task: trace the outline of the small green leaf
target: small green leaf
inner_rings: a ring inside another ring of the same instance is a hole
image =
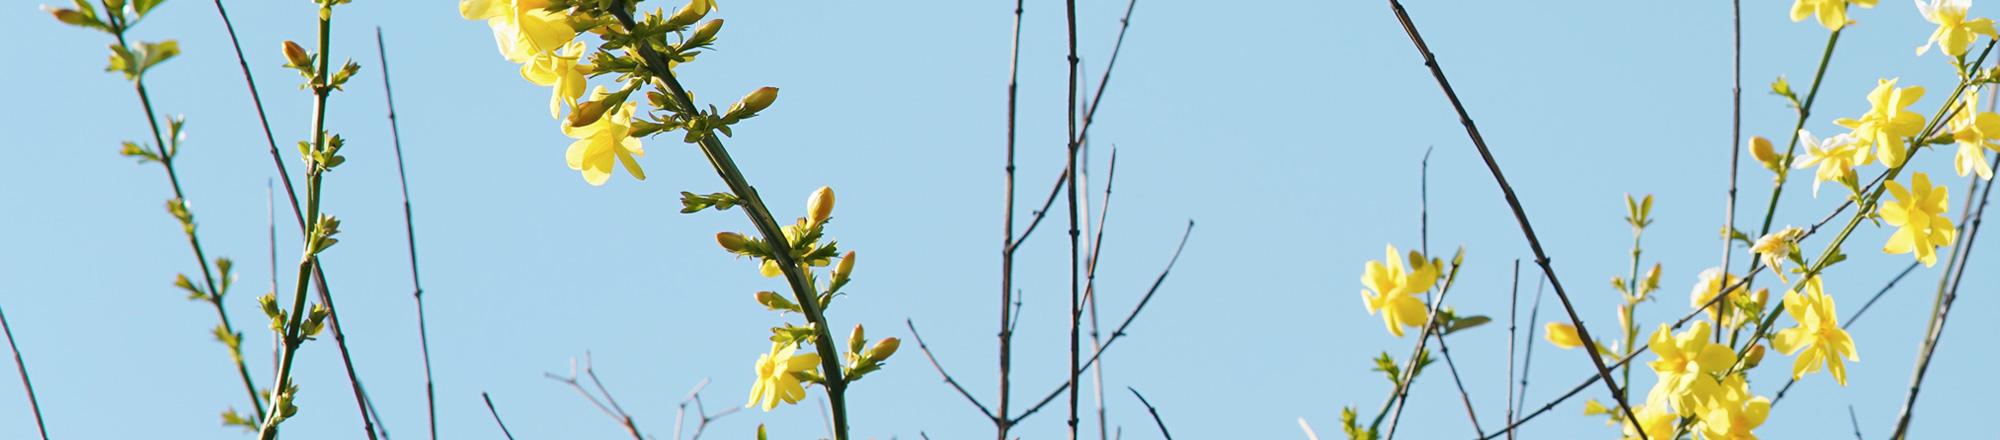
[[[1491,318],[1481,315],[1475,315],[1456,319],[1452,321],[1445,331],[1447,335],[1463,330],[1473,328],[1491,322]]]

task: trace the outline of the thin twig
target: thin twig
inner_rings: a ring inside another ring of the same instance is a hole
[[[1726,272],[1730,266],[1734,250],[1734,243],[1731,234],[1736,231],[1734,220],[1737,201],[1737,186],[1741,149],[1736,147],[1741,138],[1742,104],[1741,82],[1742,47],[1741,0],[1732,0],[1733,41],[1732,46],[1732,123],[1731,140],[1727,145],[1730,158],[1724,227],[1727,232],[1722,236],[1723,249],[1720,267],[1727,279]],[[1630,370],[1628,366],[1624,372],[1628,385],[1630,381]],[[1714,337],[1720,342],[1723,332],[1717,331]],[[1630,339],[1634,335],[1628,335],[1627,347],[1631,345]],[[1631,281],[1636,287],[1639,282],[1636,278]],[[1637,261],[1635,254],[1634,265],[1636,273]]]
[[[1968,210],[1971,220],[1952,252],[1955,262],[1949,263],[1940,281],[1939,296],[1920,355],[1917,359],[1909,389],[1896,423],[1895,431],[1889,438],[1893,440],[1900,440],[1906,437],[1922,384],[1946,326],[1951,309],[1957,297],[1957,292],[1967,267],[1983,218],[1994,185],[1989,184],[1981,193],[1976,210]],[[2000,166],[2000,157],[1995,157],[1993,166]],[[1978,176],[1972,176],[1976,188]],[[1972,200],[1968,196],[1967,205],[1971,206]]]
[[[1010,317],[1011,309],[1019,306],[1020,300],[1013,298],[1015,291],[1012,285],[1015,240],[1014,236],[1016,169],[1015,159],[1020,41],[1024,0],[1016,0],[1007,96],[1005,186],[1003,222],[1005,226],[1001,255],[1002,259],[1000,317],[1000,330],[998,334],[998,401],[999,417],[987,416],[994,420],[997,440],[1006,440],[1010,427],[1010,420],[1005,416],[1009,411],[1011,388],[1011,338],[1017,318]]]
[[[378,46],[378,58],[380,62],[393,147],[395,154],[405,217],[407,245],[409,255],[414,298],[416,305],[421,349],[424,366],[426,403],[429,432],[432,440],[437,440],[436,411],[434,393],[434,384],[428,347],[427,326],[423,303],[423,296],[418,267],[417,249],[415,243],[413,218],[406,173],[390,79],[385,45],[381,28],[377,26],[376,31]]]
[[[481,395],[489,412],[505,437],[510,440],[513,440],[513,437],[498,413],[492,400],[487,392],[482,391]]]
[[[17,371],[29,402],[31,411],[34,415],[38,431],[43,440],[49,439],[42,413],[39,407],[39,403],[28,371],[3,310],[0,310],[0,333],[4,333],[17,368]]]
[[[1859,423],[1858,418],[1855,414],[1854,406],[1850,404],[1848,407],[1850,415],[1850,420],[1853,427],[1855,436],[1857,440],[1863,440]]]
[[[1159,427],[1164,438],[1168,440],[1172,438],[1157,409],[1152,405],[1134,388],[1127,387],[1146,408],[1158,427]]]
[[[618,423],[636,440],[647,440],[637,425],[633,417],[619,406],[611,394],[595,374],[590,355],[586,352],[580,377],[576,369],[576,361],[572,358],[572,370],[569,376],[560,376],[553,373],[544,373],[545,377],[568,385],[582,395],[594,406]],[[581,378],[588,378],[603,398],[601,401],[580,383]]]
[[[687,408],[691,403],[696,407],[698,422],[689,440],[699,440],[708,425],[714,421],[723,417],[737,412],[743,408],[734,406],[712,415],[706,412],[704,403],[700,394],[710,382],[706,377],[690,391],[688,396],[678,406],[674,434],[674,440],[680,440],[683,422]]]
[[[1538,277],[1535,298],[1531,307],[1530,322],[1528,334],[1525,340],[1526,346],[1521,361],[1521,374],[1519,380],[1519,391],[1515,399],[1514,408],[1518,411],[1525,408],[1525,401],[1527,396],[1533,349],[1535,345],[1539,308],[1543,295],[1546,277]],[[1510,420],[1510,427],[1519,423],[1519,420]],[[1508,433],[1512,434],[1512,429],[1508,429]]]
[[[1422,360],[1428,356],[1426,346],[1431,337],[1442,331],[1439,327],[1438,317],[1446,296],[1451,289],[1459,267],[1454,265],[1445,277],[1444,285],[1437,295],[1435,300],[1430,302],[1425,322],[1419,334],[1419,338],[1405,364],[1393,390],[1389,402],[1393,408],[1389,420],[1389,426],[1384,439],[1393,440],[1400,424],[1400,417],[1406,406],[1407,398],[1415,376],[1423,366]],[[1369,429],[1372,433],[1383,419],[1379,413]]]
[[[969,402],[979,409],[983,415],[989,419],[997,419],[994,413],[976,398],[969,393],[953,376],[949,374],[935,357],[914,325],[913,320],[906,319],[906,326],[910,329],[912,336],[917,342],[921,351],[926,357],[947,384],[957,391]]]
[[[1094,364],[1108,348],[1126,335],[1125,330],[1132,324],[1161,287],[1181,255],[1194,227],[1194,222],[1190,220],[1172,256],[1166,266],[1124,320],[1105,341],[1103,348],[1094,352],[1090,358],[1081,365],[1087,367]],[[1061,396],[1072,383],[1064,383],[1056,387],[1040,401],[1019,415],[1012,417],[1008,424],[1015,425]]]
[[[1096,227],[1089,229],[1086,233],[1092,242],[1088,251],[1084,297],[1090,320],[1090,335],[1093,351],[1101,350],[1103,344],[1100,329],[1100,322],[1095,291],[1095,278],[1102,249],[1105,225],[1108,218],[1112,189],[1115,183],[1116,157],[1116,147],[1114,146],[1111,154],[1103,201],[1099,209]],[[1104,364],[1100,362],[1092,366],[1094,400],[1101,440],[1109,440],[1109,432],[1106,403],[1103,394]],[[1090,181],[1088,171],[1088,144],[1084,150],[1085,157],[1082,184],[1087,185]],[[1088,198],[1084,200],[1085,218],[1090,216]]]
[[[253,405],[259,408],[257,415],[259,422],[263,417],[260,397],[241,352],[240,338],[229,318],[222,300],[227,291],[218,287],[217,279],[199,238],[192,211],[187,206],[187,197],[183,191],[174,162],[178,147],[178,139],[171,148],[167,137],[162,134],[142,71],[132,78],[134,89],[146,117],[154,143],[154,156],[167,175],[174,197],[168,204],[187,211],[187,218],[181,220],[188,243],[201,271],[201,286],[205,287],[203,299],[211,304],[216,312],[222,332],[239,340],[235,345],[227,344],[243,385]],[[125,36],[131,24],[124,19],[123,12],[113,11],[109,22],[119,50],[130,50]],[[221,285],[226,287],[230,280],[224,279]]]
[[[1464,386],[1460,375],[1451,356],[1442,333],[1434,333],[1433,336],[1439,344],[1440,351],[1444,358],[1450,374],[1458,390],[1470,421],[1477,435],[1481,437],[1485,436],[1483,429],[1477,418],[1476,411],[1468,392]]]
[[[1536,261],[1542,268],[1571,321],[1576,327],[1584,349],[1604,381],[1607,388],[1629,420],[1638,420],[1627,401],[1623,392],[1613,380],[1610,372],[1590,336],[1586,326],[1576,311],[1554,272],[1549,259],[1532,227],[1521,203],[1501,171],[1491,151],[1486,145],[1475,124],[1458,98],[1435,59],[1435,55],[1428,49],[1406,10],[1398,0],[1389,0],[1390,6],[1433,75],[1442,90],[1453,106],[1473,143],[1495,179],[1536,256]],[[1650,439],[1642,429],[1636,429],[1641,440]],[[1395,429],[1392,423],[1391,432]]]
[[[1516,364],[1515,349],[1517,341],[1516,332],[1518,308],[1519,289],[1520,261],[1517,257],[1514,262],[1510,293],[1509,334],[1508,355],[1509,361],[1508,370],[1508,378],[1505,384],[1508,388],[1508,396],[1505,402],[1506,422],[1510,425],[1514,423],[1515,405],[1515,368]],[[1506,434],[1509,440],[1514,440],[1514,434],[1510,429]]]
[[[1081,308],[1081,275],[1079,215],[1076,171],[1080,140],[1078,129],[1078,73],[1080,60],[1077,52],[1076,0],[1066,0],[1068,40],[1068,59],[1069,68],[1068,101],[1065,108],[1068,112],[1067,161],[1066,174],[1068,178],[1067,198],[1070,245],[1070,306],[1069,368],[1068,373],[1069,393],[1067,426],[1070,440],[1078,440],[1078,403],[1081,350],[1080,346]]]

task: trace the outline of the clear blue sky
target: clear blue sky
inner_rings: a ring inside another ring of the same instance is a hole
[[[1183,438],[1299,438],[1298,416],[1336,437],[1340,406],[1376,407],[1388,388],[1367,361],[1376,352],[1407,353],[1414,338],[1392,339],[1356,298],[1362,265],[1386,244],[1417,246],[1417,165],[1432,146],[1431,248],[1468,247],[1467,266],[1451,302],[1459,311],[1505,318],[1510,263],[1529,254],[1493,183],[1384,2],[1250,2],[1141,2],[1093,136],[1092,170],[1100,176],[1113,144],[1121,158],[1100,283],[1107,320],[1124,312],[1164,264],[1187,219],[1200,223],[1173,278],[1106,360],[1111,421],[1134,438],[1152,438],[1151,422],[1123,387],[1142,389]],[[451,439],[498,436],[477,395],[490,390],[519,438],[617,438],[620,428],[543,372],[566,372],[571,357],[594,352],[598,371],[649,434],[669,436],[676,401],[706,377],[712,410],[741,403],[768,328],[780,320],[752,303],[749,293],[777,286],[713,246],[715,231],[750,229],[739,214],[678,215],[677,192],[723,189],[699,153],[669,137],[647,141],[649,179],[590,187],[562,163],[566,139],[546,115],[547,90],[527,84],[497,53],[485,24],[461,20],[452,2],[362,1],[339,9],[332,55],[362,62],[362,74],[331,102],[330,127],[348,138],[348,164],[327,178],[327,210],[345,219],[342,243],[324,257],[357,364],[395,437],[423,435],[423,386],[399,203],[372,33],[379,24],[388,35],[426,285],[441,432]],[[760,85],[784,89],[775,108],[737,128],[732,152],[782,216],[799,215],[808,190],[831,184],[840,200],[833,236],[862,255],[851,293],[830,312],[840,328],[863,322],[874,336],[906,336],[902,320],[915,319],[942,361],[983,400],[993,397],[1006,72],[1012,1],[723,2],[721,49],[680,70],[691,88],[719,106]],[[0,166],[0,292],[57,438],[234,438],[215,414],[246,403],[223,349],[207,337],[214,313],[174,291],[173,274],[193,270],[182,235],[159,206],[169,196],[161,171],[116,156],[118,141],[147,136],[129,84],[102,70],[107,36],[60,26],[25,0],[0,15],[10,45],[0,45],[0,96],[15,104],[0,124],[10,155]],[[1665,262],[1662,299],[1640,310],[1647,324],[1679,316],[1696,273],[1717,263],[1730,126],[1728,3],[1661,5],[1584,1],[1526,3],[1413,1],[1409,6],[1515,184],[1588,323],[1609,333],[1616,296],[1603,283],[1627,270],[1622,193],[1658,195],[1646,258]],[[238,259],[242,285],[229,303],[261,383],[270,380],[254,298],[267,280],[264,183],[274,174],[219,21],[207,1],[169,1],[134,34],[139,39],[179,38],[185,53],[148,77],[159,111],[190,118],[181,171],[211,254]],[[1806,378],[1761,432],[1768,438],[1825,438],[1850,432],[1844,413],[1853,404],[1868,435],[1884,436],[1902,399],[1938,270],[1919,270],[1854,328],[1862,358],[1844,389],[1823,375]],[[1809,128],[1832,132],[1830,117],[1859,114],[1878,76],[1932,89],[1917,109],[1935,109],[1953,80],[1941,56],[1912,57],[1931,28],[1907,2],[1855,11]],[[1973,338],[1995,333],[1991,245],[1983,242],[1920,405],[1917,435],[1952,438],[1981,430],[1989,388],[1975,374],[1997,358]],[[992,429],[907,346],[890,367],[852,388],[854,432],[864,438],[978,438]],[[1061,3],[1028,4],[1021,70],[1021,199],[1038,201],[1062,165],[1064,83]],[[1066,368],[1066,251],[1054,227],[1023,248],[1017,280],[1027,299],[1014,365],[1018,400],[1056,387]],[[1789,20],[1782,2],[1749,2],[1745,11],[1745,132],[1782,139],[1793,117],[1763,86],[1782,73],[1804,88],[1827,31]],[[310,104],[276,50],[281,39],[312,40],[312,8],[306,1],[230,3],[282,144],[305,137]],[[286,424],[290,438],[355,438],[358,421],[330,340],[301,351],[302,415]],[[1484,422],[1502,419],[1506,325],[1491,325],[1455,337],[1453,349]],[[1827,286],[1849,312],[1909,260],[1874,252],[1889,231],[1864,225]],[[1405,417],[1405,438],[1458,438],[1472,433],[1441,369],[1418,384]],[[722,418],[710,436],[741,438],[765,422],[782,438],[821,434],[817,409],[799,406]],[[1583,354],[1542,346],[1534,364],[1530,404],[1537,405],[1590,372]],[[1083,57],[1093,84],[1104,63],[1124,1],[1080,4]],[[1614,432],[1580,414],[1580,399],[1523,430],[1528,438],[1608,437]],[[1808,224],[1837,204],[1794,181],[1778,223]],[[33,436],[24,398],[0,385],[0,438]],[[1019,429],[1024,438],[1060,438],[1063,410],[1052,406]],[[1745,162],[1743,212],[1764,204],[1768,177]],[[1755,373],[1754,389],[1768,395],[1782,383],[1788,358]],[[297,256],[296,234],[280,211],[280,266]],[[1947,154],[1925,152],[1917,167],[1943,177]],[[1550,296],[1542,321],[1558,315]]]

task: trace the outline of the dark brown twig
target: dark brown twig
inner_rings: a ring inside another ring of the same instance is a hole
[[[1163,437],[1168,440],[1172,438],[1157,409],[1134,388],[1127,387],[1135,396],[1147,409],[1152,418],[1160,429]]]
[[[1432,53],[1422,39],[1408,13],[1398,0],[1389,0],[1390,6],[1446,96],[1457,113],[1469,136],[1501,190],[1535,255],[1537,264],[1541,266],[1570,320],[1576,327],[1584,349],[1613,397],[1629,420],[1637,420],[1622,390],[1613,380],[1610,370],[1597,351],[1597,347],[1554,272],[1550,260],[1537,237],[1520,201],[1506,180],[1491,151],[1486,145],[1475,124],[1453,90]],[[1650,439],[1642,429],[1636,429],[1641,440]]]
[[[590,402],[594,406],[618,423],[636,440],[647,440],[638,427],[633,417],[619,406],[606,387],[601,383],[592,366],[590,355],[586,353],[583,361],[582,376],[579,376],[575,366],[576,361],[572,358],[572,370],[569,376],[560,376],[553,373],[545,373],[544,377],[569,385]],[[587,378],[597,390],[597,394],[593,394],[579,382],[581,378]],[[602,395],[603,399],[599,400],[598,395]]]
[[[428,346],[426,315],[423,304],[423,291],[419,277],[417,250],[415,243],[412,208],[409,191],[391,85],[385,45],[381,29],[378,25],[376,32],[378,47],[378,58],[380,62],[389,122],[401,190],[406,228],[407,249],[409,254],[414,298],[416,306],[421,349],[424,366],[426,406],[429,432],[432,440],[437,440],[436,411],[434,393],[434,384]]]
[[[32,382],[24,360],[18,347],[3,310],[0,310],[0,332],[5,334],[15,364],[36,422],[36,426],[43,440],[49,439],[44,420]]]
[[[688,440],[699,440],[708,425],[718,419],[740,411],[743,407],[732,406],[720,412],[711,415],[706,412],[704,404],[700,394],[711,381],[705,378],[690,391],[688,397],[678,404],[674,433],[674,440],[680,440],[687,407],[692,403],[697,411],[697,424]]]
[[[1533,349],[1535,345],[1539,308],[1543,295],[1546,277],[1538,277],[1535,298],[1531,307],[1529,331],[1525,339],[1526,345],[1521,361],[1521,373],[1519,381],[1519,391],[1513,406],[1517,412],[1525,407],[1530,374]],[[1518,424],[1520,420],[1510,420],[1509,426]],[[1507,433],[1513,433],[1510,428]]]
[[[1009,411],[1011,388],[1011,339],[1017,318],[1010,317],[1011,308],[1019,306],[1012,283],[1015,243],[1014,230],[1015,212],[1016,136],[1020,40],[1024,0],[1016,0],[1007,96],[1005,187],[1003,222],[1005,226],[1002,250],[1001,294],[998,341],[998,406],[1001,416],[986,415],[994,420],[997,440],[1005,440],[1011,427],[1005,414]]]
[[[1513,276],[1510,291],[1509,335],[1508,354],[1509,361],[1508,370],[1508,379],[1505,383],[1508,388],[1508,396],[1505,402],[1506,423],[1510,425],[1514,422],[1515,404],[1515,349],[1517,341],[1516,333],[1519,293],[1520,259],[1515,259],[1513,267]],[[1510,429],[1506,434],[1509,440],[1514,440],[1514,435]],[[1485,437],[1482,432],[1481,437]]]
[[[505,437],[509,440],[514,439],[504,422],[498,413],[493,402],[488,393],[482,391],[481,396],[494,420]]]
[[[914,325],[913,320],[906,319],[906,325],[909,329],[913,338],[917,341],[919,348],[947,384],[948,384],[969,402],[979,409],[983,415],[989,419],[1000,419],[998,417],[959,383],[953,376],[949,374],[935,357]]]
[[[1126,329],[1132,324],[1161,287],[1178,260],[1191,234],[1194,222],[1190,220],[1172,256],[1166,266],[1124,320],[1105,341],[1104,348],[1096,351],[1082,366],[1088,367],[1094,364],[1109,347],[1126,335]],[[1063,394],[1071,384],[1064,383],[1055,388],[1040,401],[1009,421],[1009,425],[1015,425],[1037,412]]]

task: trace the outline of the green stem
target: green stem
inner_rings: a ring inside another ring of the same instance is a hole
[[[170,154],[158,124],[158,120],[141,72],[134,80],[135,91],[139,98],[148,121],[152,136],[155,140],[155,152],[169,179],[176,203],[182,203],[185,210],[186,199]],[[209,295],[206,301],[213,305],[223,330],[233,337],[237,334],[222,304],[223,293],[219,288],[190,215],[190,221],[184,228],[190,246],[203,276],[203,281]],[[261,399],[243,357],[239,340],[238,344],[231,345],[227,344],[245,390],[252,402],[251,406],[256,409],[256,418],[253,422],[260,421],[264,416]],[[130,48],[125,37],[126,25],[121,14],[111,14],[111,19],[115,37],[119,45],[129,52]]]
[[[801,312],[814,329],[814,344],[821,361],[821,368],[831,413],[835,440],[848,440],[848,417],[844,392],[847,385],[830,331],[831,327],[820,306],[814,288],[793,256],[793,250],[780,225],[716,136],[711,132],[702,137],[698,144],[730,191],[740,199],[742,210],[772,250],[772,256],[790,284]],[[683,108],[696,108],[690,95],[678,81],[662,55],[649,46],[641,44],[634,48],[655,78]],[[636,24],[624,4],[610,8],[610,12],[627,30],[636,29]]]
[[[305,340],[302,330],[305,315],[309,313],[306,306],[308,288],[312,276],[318,264],[314,247],[319,238],[317,224],[321,211],[321,196],[323,169],[318,163],[308,163],[306,181],[306,207],[302,220],[306,220],[304,253],[297,273],[293,302],[283,336],[283,347],[268,414],[259,433],[260,440],[274,440],[278,434],[278,426],[286,416],[282,413],[284,401],[274,397],[284,394],[294,384],[290,373],[295,363],[297,351]],[[329,69],[331,62],[329,55],[331,4],[321,4],[318,17],[318,64],[312,86],[315,100],[312,121],[312,151],[324,151],[328,137],[325,133],[326,104],[331,92]],[[374,427],[366,426],[369,437],[374,437]],[[363,411],[364,424],[371,424]]]

